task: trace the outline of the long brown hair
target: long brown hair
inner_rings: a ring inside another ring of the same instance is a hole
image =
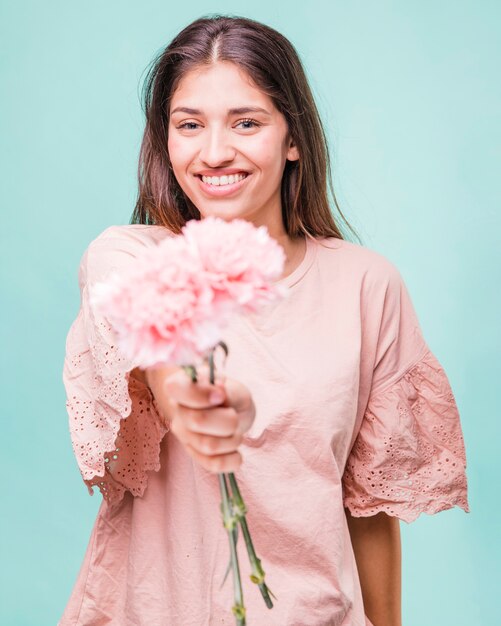
[[[281,188],[282,215],[285,231],[292,238],[308,236],[346,239],[330,210],[327,187],[328,182],[334,204],[345,223],[359,241],[359,237],[342,213],[333,190],[329,151],[323,126],[304,70],[296,50],[289,40],[271,27],[248,18],[216,15],[199,18],[184,28],[153,61],[147,73],[142,93],[146,123],[139,157],[138,172],[138,196],[130,224],[161,224],[178,235],[188,219],[202,219],[199,210],[183,192],[173,173],[167,148],[170,104],[173,95],[182,77],[191,70],[221,61],[233,62],[247,72],[257,86],[271,98],[275,106],[285,116],[289,133],[299,152],[299,161],[286,161]]]

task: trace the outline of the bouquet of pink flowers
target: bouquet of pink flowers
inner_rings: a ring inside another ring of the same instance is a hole
[[[219,345],[228,355],[228,348],[223,339],[224,329],[233,314],[256,312],[276,299],[286,296],[287,290],[283,285],[273,283],[282,275],[285,257],[282,247],[270,237],[265,226],[256,227],[244,220],[238,219],[227,222],[214,216],[199,220],[191,220],[182,228],[182,234],[168,237],[152,249],[146,250],[127,273],[112,274],[107,281],[96,284],[90,294],[94,304],[107,319],[117,335],[117,344],[121,352],[141,368],[179,365],[189,373],[193,381],[197,381],[196,364],[208,362],[211,384],[215,383],[214,352]],[[245,517],[246,508],[233,473],[219,473],[218,477],[221,491],[223,523],[228,532],[230,547],[230,563],[223,582],[232,566],[235,592],[235,604],[232,608],[238,626],[245,625],[245,610],[236,547],[239,523],[242,529],[252,569],[251,581],[258,586],[269,609],[273,607],[261,562],[256,556]],[[232,491],[230,496],[227,479]]]

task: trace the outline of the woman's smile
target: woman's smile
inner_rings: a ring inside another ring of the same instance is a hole
[[[196,175],[200,187],[203,193],[210,197],[215,197],[220,198],[235,194],[240,191],[250,176],[248,173],[235,176],[208,177]]]

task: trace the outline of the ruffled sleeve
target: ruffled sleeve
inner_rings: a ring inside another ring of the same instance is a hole
[[[424,340],[408,291],[398,271],[393,265],[387,285],[376,345],[371,391],[359,431],[347,460],[343,476],[344,505],[355,517],[370,516],[383,511],[408,523],[413,521],[422,513],[432,514],[457,506],[468,512],[466,465],[465,447],[457,405],[447,376],[443,368]]]
[[[63,374],[63,378],[67,399],[66,403],[72,445],[81,475],[91,495],[96,484],[109,505],[120,502],[126,490],[135,496],[142,496],[147,485],[147,472],[160,470],[160,444],[168,429],[161,417],[153,396],[146,385],[129,374],[136,367],[119,352],[113,331],[106,319],[94,311],[89,301],[89,286],[104,279],[111,271],[124,269],[134,260],[138,252],[145,246],[144,231],[128,226],[115,226],[107,229],[92,242],[83,254],[79,269],[79,282],[81,297],[80,310],[67,335]]]

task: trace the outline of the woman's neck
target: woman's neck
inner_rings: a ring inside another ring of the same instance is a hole
[[[306,240],[303,236],[292,240],[287,234],[284,234],[283,238],[278,238],[277,241],[283,248],[286,256],[286,260],[284,266],[284,270],[281,278],[285,278],[289,275],[300,265],[304,258],[306,253]]]

